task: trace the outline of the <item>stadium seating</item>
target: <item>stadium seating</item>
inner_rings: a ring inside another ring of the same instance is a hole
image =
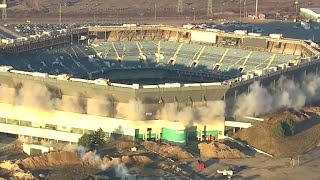
[[[156,57],[158,41],[119,41],[115,42],[104,42],[90,46],[82,45],[76,45],[39,50],[17,54],[2,54],[0,57],[0,64],[12,66],[19,70],[45,72],[51,74],[57,74],[66,73],[71,74],[77,77],[89,77],[96,73],[101,73],[112,68],[127,68],[154,67],[157,61]],[[274,54],[267,52],[259,52],[247,50],[231,48],[227,51],[227,48],[207,46],[199,57],[198,63],[196,67],[189,67],[195,56],[199,52],[204,45],[198,44],[183,44],[178,54],[174,65],[168,65],[168,61],[177,51],[181,43],[165,41],[160,41],[160,51],[164,57],[159,62],[162,66],[193,71],[212,71],[214,66],[221,61],[221,65],[218,73],[229,75],[237,71],[239,67],[243,65],[247,56],[251,53],[245,65],[244,72],[256,69],[263,69],[267,67]],[[276,54],[270,66],[276,66],[277,64],[286,63],[298,56],[282,54]],[[139,60],[139,49],[137,43],[141,47],[141,51],[146,56],[146,60],[142,61]],[[117,58],[117,52],[119,56],[125,55],[120,63]],[[227,52],[224,58],[221,57]]]

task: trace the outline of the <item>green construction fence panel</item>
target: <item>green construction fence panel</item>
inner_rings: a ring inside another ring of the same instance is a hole
[[[186,131],[184,130],[173,130],[166,128],[162,128],[162,134],[161,138],[168,141],[177,142],[185,142],[186,140]]]

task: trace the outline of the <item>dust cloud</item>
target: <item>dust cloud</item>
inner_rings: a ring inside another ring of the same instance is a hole
[[[102,97],[98,99],[87,99],[87,112],[85,113],[89,114],[101,116],[111,116],[113,113],[113,107],[111,99],[106,98]]]
[[[0,85],[0,101],[6,103],[16,105],[15,107],[21,106],[25,107],[23,109],[19,108],[13,109],[21,111],[24,109],[37,114],[45,113],[50,113],[50,111],[57,110],[74,112],[79,113],[96,115],[103,116],[109,116],[113,110],[112,101],[111,103],[110,98],[102,97],[98,99],[89,99],[83,98],[79,96],[71,96],[61,95],[57,94],[56,90],[53,90],[44,85],[35,83],[21,83],[19,87],[13,88],[9,87],[6,85]]]
[[[131,99],[130,101],[129,99],[129,103],[126,109],[125,111],[124,109],[124,114],[127,119],[134,120],[145,120],[146,116],[146,114],[145,105],[139,100],[135,99]]]
[[[129,173],[127,168],[124,163],[123,164],[119,158],[113,158],[103,157],[103,158],[95,151],[88,151],[85,147],[76,145],[67,145],[63,147],[63,151],[69,151],[77,153],[80,157],[82,161],[89,164],[93,166],[99,167],[100,169],[104,171],[110,168],[113,168],[115,172],[117,177],[124,177],[129,176]]]
[[[48,89],[46,86],[34,83],[26,83],[21,86],[21,88],[17,90],[17,95],[15,99],[15,104],[20,105],[32,107],[37,109],[50,110],[51,110],[54,105],[54,102],[53,95]]]
[[[234,115],[237,116],[260,116],[265,114],[274,112],[281,109],[286,109],[291,108],[297,110],[301,109],[305,105],[319,101],[320,89],[320,77],[313,74],[309,74],[304,78],[302,82],[297,81],[297,82],[294,81],[285,77],[280,77],[279,82],[277,89],[273,92],[269,89],[265,87],[260,86],[258,81],[249,86],[249,94],[243,94],[236,100]]]
[[[79,97],[72,96],[68,96],[62,95],[62,97],[60,100],[59,98],[55,99],[56,102],[52,108],[55,109],[59,109],[63,111],[69,111],[78,113],[82,113],[82,114],[86,113],[87,109],[87,104],[86,99]]]
[[[209,121],[211,122],[222,117],[224,117],[225,113],[225,103],[222,101],[214,101],[208,103],[207,106],[195,106],[177,107],[177,105],[173,104],[166,104],[161,110],[160,117],[161,119],[174,120],[183,121],[186,126],[190,126],[195,122],[205,121]]]
[[[50,111],[58,110],[102,116],[120,115],[131,120],[147,120],[147,114],[154,110],[146,110],[151,108],[144,104],[140,100],[132,99],[123,108],[115,112],[116,107],[113,105],[110,97],[100,97],[96,99],[89,99],[65,95],[56,93],[57,90],[53,90],[44,85],[33,83],[23,83],[18,88],[14,89],[4,85],[0,85],[0,100],[3,102],[18,105],[24,108],[15,108],[17,112],[15,116],[22,115],[23,117],[23,112],[32,112],[33,116],[38,115],[42,117],[46,117],[50,115]],[[224,113],[225,105],[223,101],[216,101],[214,102],[210,102],[205,106],[195,106],[177,107],[173,104],[166,104],[160,111],[160,118],[164,119],[181,121],[190,126],[193,122],[200,121],[213,120],[218,117],[224,117]]]

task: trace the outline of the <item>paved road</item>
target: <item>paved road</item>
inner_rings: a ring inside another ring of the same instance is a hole
[[[291,179],[320,179],[320,148],[318,148],[300,157],[301,166],[291,167],[290,160],[289,158],[272,158],[259,154],[255,154],[255,157],[242,159],[201,159],[206,163],[206,168],[202,170],[197,170],[197,165],[193,159],[187,163],[191,169],[195,172],[202,175],[207,178],[216,179],[226,179],[225,177],[221,177],[221,175],[217,174],[217,170],[229,169],[231,166],[235,171],[234,175],[240,179],[272,179],[276,180]]]

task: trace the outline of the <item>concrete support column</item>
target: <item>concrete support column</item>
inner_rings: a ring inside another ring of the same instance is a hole
[[[318,67],[316,67],[315,75],[316,74],[317,76],[318,72]]]
[[[234,101],[236,101],[237,97],[237,90],[235,90],[234,93]]]

